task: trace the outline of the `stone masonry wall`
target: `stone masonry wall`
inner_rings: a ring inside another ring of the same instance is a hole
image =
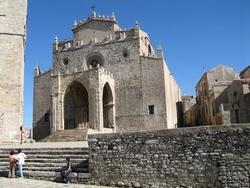
[[[51,104],[51,89],[50,91],[51,83],[51,71],[48,71],[37,77],[34,77],[34,87],[33,100],[36,101],[33,105],[33,138],[36,140],[42,139],[50,134],[51,124],[50,126],[51,114],[51,108],[50,110]]]
[[[26,27],[27,5],[27,0],[0,0],[0,105],[0,144],[7,143],[20,142],[20,126],[23,126],[23,99],[24,65],[24,55],[25,41]]]
[[[90,158],[89,163],[92,176],[92,180],[94,184],[125,186],[132,187],[229,187],[249,187],[250,159],[250,124],[241,124],[243,125],[219,126],[201,127],[166,130],[161,131],[107,134],[105,135],[89,135]]]

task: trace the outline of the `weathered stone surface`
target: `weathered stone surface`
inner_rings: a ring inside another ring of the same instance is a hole
[[[164,60],[162,49],[157,49],[157,53],[154,53],[148,34],[137,27],[127,30],[121,29],[113,18],[104,18],[91,16],[86,20],[79,23],[73,26],[73,39],[66,41],[58,41],[58,38],[53,45],[53,69],[47,72],[42,73],[37,66],[35,71],[34,84],[34,136],[36,140],[42,139],[38,136],[45,136],[59,130],[71,129],[73,128],[90,130],[96,132],[122,132],[144,130],[155,130],[172,128],[176,127],[177,121],[176,102],[180,100],[180,90],[175,80],[167,66]],[[150,106],[154,108],[153,113],[149,113]],[[47,115],[50,117],[50,121],[45,121]]]
[[[250,124],[244,125],[216,126],[193,128],[188,128],[147,132],[122,133],[95,135],[89,135],[90,158],[89,167],[92,177],[97,182],[108,185],[110,181],[117,183],[126,181],[130,186],[153,187],[245,187],[249,187],[250,159]]]
[[[20,142],[20,126],[23,126],[23,103],[24,61],[25,36],[26,32],[25,30],[26,26],[27,6],[27,0],[0,0],[0,52],[1,50],[0,59],[0,126],[0,144],[3,143]]]

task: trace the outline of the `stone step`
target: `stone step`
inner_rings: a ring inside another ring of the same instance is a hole
[[[65,141],[63,142],[78,141],[85,141],[87,137],[87,130],[76,129],[73,129],[69,130],[61,130],[57,131],[51,135],[39,141],[46,142],[60,142]]]
[[[58,172],[62,171],[64,169],[61,167],[56,167],[58,166],[52,167],[54,166],[48,167],[40,167],[26,166],[26,165],[23,167],[23,171],[43,171]],[[75,167],[71,169],[73,170],[71,171],[75,172],[88,173],[89,171],[89,169],[87,168],[79,168]],[[0,166],[0,171],[5,171],[9,169],[9,167],[7,166]],[[63,168],[65,166],[64,164]]]
[[[35,158],[31,159],[29,158],[24,161],[27,163],[65,163],[65,159],[64,158],[62,159],[55,159],[43,158],[39,159],[41,158]],[[73,164],[82,163],[88,163],[88,159],[87,157],[85,158],[81,158],[71,159],[71,161]],[[0,158],[0,166],[3,163],[8,163],[8,158]]]
[[[28,167],[26,168],[31,167],[64,167],[65,165],[65,163],[44,163],[30,162],[26,162],[25,165],[25,167]],[[72,165],[74,169],[74,167],[79,168],[88,168],[88,162],[73,163],[72,161]],[[3,167],[9,167],[9,163],[7,162],[0,162],[0,168]]]
[[[89,156],[87,155],[53,155],[41,154],[43,155],[37,154],[39,155],[28,155],[28,159],[27,157],[26,160],[39,159],[55,159],[64,160],[65,162],[66,157],[70,157],[70,159],[81,159],[83,160],[88,159]],[[9,156],[10,155],[1,155],[0,153],[0,160],[8,160]]]
[[[87,150],[42,150],[38,151],[40,150],[35,150],[31,151],[30,149],[30,151],[26,150],[21,150],[27,155],[41,154],[45,153],[54,154],[52,155],[57,154],[75,154],[75,155],[79,154],[83,155],[81,154],[87,154],[90,152]],[[0,149],[0,153],[3,154],[7,154],[8,156],[9,152],[5,151],[1,151]]]
[[[60,172],[56,172],[40,171],[24,171],[24,174],[25,178],[29,178],[42,180],[57,181],[57,182],[62,181],[61,179]],[[72,172],[69,177],[70,177],[70,182],[75,183],[88,183],[90,180],[91,175],[88,173],[80,173]],[[0,171],[0,176],[3,176],[7,177],[8,173],[8,171]]]
[[[41,151],[41,149],[44,150],[54,151],[55,150],[60,150],[64,151],[71,150],[88,151],[88,147],[55,147],[51,148],[49,147],[39,148],[33,147],[35,148],[22,148],[23,151],[37,151],[35,150]],[[0,148],[0,152],[1,151],[11,152],[9,151],[12,149],[14,148],[9,149],[10,148]],[[17,149],[19,149],[18,145],[16,148]],[[49,144],[51,143],[46,143]]]
[[[50,158],[40,159],[34,158],[32,159],[26,159],[25,161],[28,163],[32,162],[36,163],[40,162],[38,163],[65,163],[65,159],[64,158],[62,159],[48,159]],[[72,157],[71,162],[74,163],[88,163],[88,156],[84,157],[86,158],[82,157],[84,158],[77,158],[73,159]]]
[[[23,149],[41,149],[45,149],[49,148],[54,149],[52,148],[58,149],[56,148],[62,149],[67,148],[65,149],[72,148],[80,148],[84,149],[88,148],[88,142],[86,141],[78,141],[76,142],[43,142],[25,143],[21,144],[4,145],[0,145],[0,149],[8,149],[8,150],[20,148]]]
[[[68,142],[79,141],[83,141],[87,139],[84,139],[71,136],[67,136],[70,138],[60,137],[56,137],[44,139],[43,142],[59,142],[63,141]]]
[[[89,175],[89,162],[88,164],[89,151],[85,142],[85,147],[67,147],[61,148],[58,146],[63,146],[64,143],[55,144],[51,147],[46,147],[46,145],[42,143],[42,148],[34,147],[37,145],[32,145],[32,147],[28,148],[23,147],[22,150],[27,156],[26,162],[23,168],[25,177],[36,179],[51,180],[60,180],[60,172],[66,165],[65,161],[66,157],[70,157],[72,164],[72,178],[71,182],[80,183],[86,183],[90,180]],[[7,176],[9,168],[8,158],[10,150],[8,147],[0,147],[0,176]],[[74,146],[77,146],[77,143],[75,141]],[[47,143],[48,146],[51,144]]]

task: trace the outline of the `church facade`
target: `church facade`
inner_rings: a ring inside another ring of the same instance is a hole
[[[72,29],[74,38],[66,41],[59,41],[56,36],[53,46],[53,69],[42,73],[38,65],[35,69],[34,85],[33,137],[37,140],[41,139],[58,131],[69,130],[86,130],[91,133],[121,132],[147,130],[155,130],[175,128],[177,124],[177,116],[176,103],[181,100],[180,95],[180,89],[165,62],[163,52],[160,47],[154,52],[150,39],[147,33],[140,29],[138,22],[132,29],[124,30],[117,24],[114,13],[111,17],[97,16],[95,10],[90,17],[79,22],[75,21]]]

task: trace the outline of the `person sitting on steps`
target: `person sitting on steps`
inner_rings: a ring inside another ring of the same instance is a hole
[[[72,164],[70,160],[70,157],[66,157],[66,165],[63,170],[62,172],[61,170],[61,176],[64,182],[65,183],[69,183],[69,176],[72,170]]]

